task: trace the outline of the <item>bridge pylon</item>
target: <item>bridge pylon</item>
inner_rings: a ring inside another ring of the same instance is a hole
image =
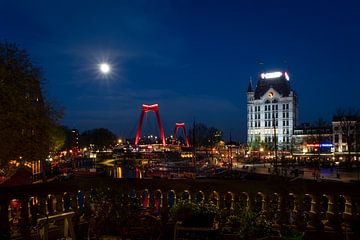
[[[175,123],[175,126],[173,136],[172,144],[176,143],[175,142],[175,140],[177,136],[178,129],[181,128],[183,131],[185,139],[186,145],[188,148],[189,144],[188,139],[187,137],[185,123]]]
[[[142,126],[144,118],[145,113],[150,112],[155,112],[159,129],[160,131],[160,138],[161,136],[163,146],[167,145],[166,144],[163,128],[159,112],[159,108],[158,104],[146,105],[148,104],[143,104],[139,123],[137,133],[135,139],[135,145],[138,145],[142,128]]]

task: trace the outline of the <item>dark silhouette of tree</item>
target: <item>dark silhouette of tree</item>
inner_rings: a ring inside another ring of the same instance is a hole
[[[317,151],[317,156],[315,157],[311,157],[313,162],[314,168],[314,177],[315,179],[316,175],[315,171],[320,171],[321,154],[323,150],[321,147],[321,144],[331,139],[326,139],[326,135],[331,133],[327,132],[330,131],[330,124],[325,120],[321,118],[318,118],[312,125],[308,130],[309,131],[309,135],[305,141],[309,144],[318,144],[320,145],[316,148],[313,149]]]
[[[330,128],[330,124],[325,120],[321,118],[318,118],[312,125],[312,133],[310,139],[309,138],[307,142],[310,143],[316,143],[320,144],[325,142],[326,141],[332,141],[329,139],[327,139],[327,134],[329,134],[329,132],[327,132]],[[318,153],[320,154],[320,147]]]
[[[223,140],[223,134],[220,130],[213,127],[208,128],[205,124],[201,123],[197,123],[196,125],[195,123],[195,143],[196,147],[210,147],[214,146],[222,140]],[[193,129],[189,129],[189,142],[192,146],[193,144]]]
[[[44,79],[40,68],[34,65],[25,50],[21,49],[15,44],[6,42],[0,44],[0,140],[0,164],[6,164],[11,160],[17,160],[22,159],[25,161],[40,160],[44,161],[49,153],[51,138],[51,128],[56,124],[56,120],[61,116],[60,111],[56,111],[55,107],[44,97],[42,88]]]
[[[359,151],[358,146],[359,144],[357,140],[359,139],[360,130],[359,128],[360,116],[358,110],[352,109],[348,108],[350,109],[338,109],[335,114],[333,120],[339,122],[339,131],[342,135],[342,143],[346,142],[347,144],[347,150],[348,154],[347,161],[350,162],[351,160],[351,152],[354,151]]]
[[[96,128],[98,129],[94,129],[83,132],[80,136],[80,146],[83,147],[88,147],[93,144],[94,150],[102,150],[112,146],[116,143],[116,135],[109,130],[104,128]]]

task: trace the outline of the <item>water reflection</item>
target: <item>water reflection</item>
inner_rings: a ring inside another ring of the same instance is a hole
[[[112,167],[106,167],[106,171],[108,175],[114,178],[142,178],[142,171],[137,167],[134,168],[121,166],[116,166]]]

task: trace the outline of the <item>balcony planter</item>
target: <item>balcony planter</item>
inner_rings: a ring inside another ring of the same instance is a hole
[[[291,227],[292,226],[285,225],[281,232],[281,239],[286,240],[302,240],[304,237],[304,232],[301,232]]]
[[[183,227],[193,227],[212,228],[214,224],[214,220],[219,216],[219,211],[215,205],[211,203],[203,203],[199,204],[186,201],[179,201],[170,211],[171,217],[173,221],[181,222]]]

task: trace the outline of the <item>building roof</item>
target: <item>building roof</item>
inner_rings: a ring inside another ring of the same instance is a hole
[[[260,76],[256,86],[255,93],[255,99],[260,99],[271,87],[284,97],[288,97],[292,89],[291,89],[289,81],[286,79],[284,75],[281,76],[276,78],[263,78]]]
[[[313,126],[299,126],[294,129],[294,135],[310,135],[327,134],[332,134],[332,126],[315,127]]]

